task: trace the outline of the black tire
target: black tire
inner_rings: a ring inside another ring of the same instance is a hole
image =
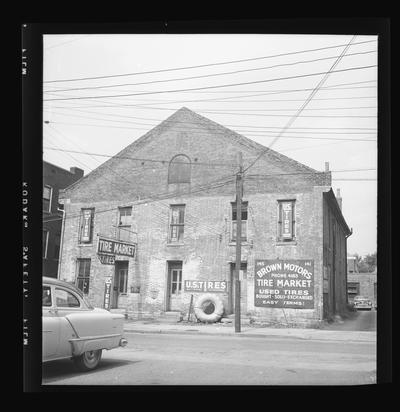
[[[102,350],[100,349],[101,350],[97,350],[89,351],[85,352],[81,355],[73,358],[73,360],[78,369],[82,371],[89,371],[95,369],[98,365],[100,361],[102,354]]]
[[[202,294],[197,300],[194,306],[194,310],[196,318],[199,320],[206,323],[213,323],[219,321],[222,316],[224,312],[224,308],[222,300],[218,296],[211,294]]]

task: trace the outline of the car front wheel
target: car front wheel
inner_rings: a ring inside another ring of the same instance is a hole
[[[94,351],[89,351],[85,352],[81,355],[73,358],[74,361],[79,370],[84,371],[89,371],[95,369],[98,365],[100,361],[102,353],[102,350],[92,350]]]

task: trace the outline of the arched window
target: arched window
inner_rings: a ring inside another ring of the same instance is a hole
[[[168,184],[175,183],[190,183],[191,175],[191,162],[189,158],[185,155],[180,154],[173,157],[170,162],[169,166],[168,175]]]

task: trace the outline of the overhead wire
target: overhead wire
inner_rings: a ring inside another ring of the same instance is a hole
[[[174,93],[183,91],[196,90],[213,89],[217,88],[232,87],[242,85],[265,83],[285,80],[316,76],[329,73],[327,72],[319,72],[317,73],[312,73],[300,75],[291,76],[269,79],[255,81],[249,82],[240,82],[236,83],[190,88],[185,89],[163,90],[141,93],[120,94],[114,95],[92,96],[82,96],[54,98],[47,99],[43,99],[43,101],[50,101],[73,100],[80,100],[119,97],[131,96],[144,95],[155,94],[170,93]],[[355,70],[359,70],[377,67],[377,65],[365,65],[367,66],[352,67],[329,72],[330,73],[338,73],[350,71]]]
[[[309,103],[332,72],[342,59],[351,45],[357,36],[353,36],[346,47],[345,47],[340,55],[335,61],[328,71],[318,83],[314,89],[307,98],[303,104],[298,110],[290,119],[287,123],[279,133],[272,141],[269,145],[268,149],[264,151],[253,161],[243,169],[243,173],[246,173],[267,151],[270,148],[275,144],[284,133],[300,115],[304,109]]]
[[[293,52],[289,52],[266,56],[244,59],[234,60],[222,62],[212,63],[197,65],[174,68],[161,69],[155,70],[129,73],[109,75],[76,78],[64,79],[50,80],[46,80],[42,83],[51,83],[66,82],[86,80],[94,80],[108,78],[122,77],[165,72],[191,69],[196,68],[216,66],[230,64],[273,58],[286,56],[317,51],[326,50],[334,48],[338,48],[344,46],[342,43],[341,45],[329,46],[311,49],[302,50]],[[359,42],[353,44],[356,45],[370,43],[378,41],[376,40],[367,40]]]
[[[282,63],[270,66],[237,70],[229,72],[216,73],[212,73],[203,75],[192,76],[180,78],[168,79],[154,80],[145,82],[133,83],[128,83],[108,85],[92,86],[83,87],[79,87],[64,89],[44,90],[44,93],[54,93],[85,90],[105,89],[119,87],[143,85],[161,83],[192,80],[195,79],[223,76],[247,72],[250,72],[262,70],[266,70],[281,67],[291,66],[295,65],[302,64],[314,63],[320,61],[331,60],[336,58],[339,56],[330,56],[326,57],[308,60],[299,61],[287,63]],[[363,55],[372,53],[376,53],[376,49],[371,51],[367,51],[348,54],[345,56],[348,57],[359,55]]]

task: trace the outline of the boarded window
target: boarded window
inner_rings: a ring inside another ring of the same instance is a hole
[[[294,199],[289,201],[278,201],[278,239],[281,241],[292,241],[295,237],[295,203]]]
[[[171,161],[169,165],[168,176],[168,184],[175,183],[190,183],[191,179],[191,164],[190,160],[187,156],[183,155],[176,155]]]
[[[81,212],[81,216],[80,237],[80,243],[91,243],[92,241],[93,231],[94,209],[82,209]]]

